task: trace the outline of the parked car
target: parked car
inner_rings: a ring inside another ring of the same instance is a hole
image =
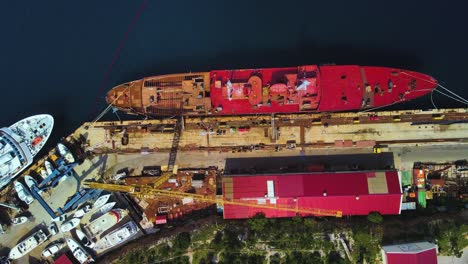
[[[56,235],[58,232],[58,228],[56,223],[54,222],[53,222],[49,225],[48,229],[50,234],[50,236]]]
[[[52,219],[53,222],[61,222],[65,220],[66,219],[66,215],[62,215],[58,216]]]

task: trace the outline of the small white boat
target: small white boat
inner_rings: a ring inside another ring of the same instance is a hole
[[[60,143],[57,146],[58,151],[59,153],[64,159],[67,163],[71,163],[75,162],[75,158],[74,157],[69,150],[64,144]]]
[[[72,218],[72,219],[68,221],[63,223],[60,228],[61,232],[64,233],[69,231],[77,227],[80,223],[80,219],[76,218]]]
[[[31,204],[34,200],[33,196],[31,194],[28,189],[25,188],[23,184],[22,184],[18,181],[14,181],[14,187],[16,192],[17,192],[19,199],[23,201],[27,204]]]
[[[94,260],[88,252],[82,247],[81,247],[79,243],[74,240],[70,238],[67,238],[67,243],[74,257],[82,264],[91,263],[89,262],[94,262]]]
[[[115,230],[108,234],[98,241],[97,241],[95,246],[94,249],[100,251],[102,251],[120,244],[128,240],[138,233],[138,229],[135,223],[136,222],[130,221],[121,227]]]
[[[63,248],[65,247],[66,243],[62,240],[58,240],[49,244],[41,253],[42,257],[46,258],[54,256],[57,253]]]
[[[105,204],[106,204],[110,197],[110,194],[105,194],[107,195],[104,195],[100,197],[95,201],[93,205],[93,209],[96,210],[103,206]]]
[[[44,179],[46,179],[48,176],[47,171],[45,169],[41,169],[40,172],[41,177]]]
[[[21,216],[19,217],[13,218],[11,222],[12,225],[19,225],[27,222],[28,220],[29,219],[25,216]]]
[[[74,213],[73,217],[76,218],[81,218],[92,209],[91,205],[87,205],[79,209]]]
[[[111,203],[107,203],[102,206],[99,210],[100,213],[103,214],[108,212],[109,211],[115,206],[116,202],[109,202]]]
[[[44,163],[45,168],[48,175],[49,176],[51,175],[54,170],[54,168],[52,164],[48,161],[46,160]]]
[[[94,248],[95,244],[92,240],[85,235],[81,230],[77,229],[76,230],[76,234],[79,239],[83,245],[90,248]]]
[[[38,186],[38,183],[37,182],[32,176],[26,175],[24,178],[26,184],[31,191],[33,190],[33,186]],[[39,189],[38,193],[41,195],[43,194],[43,191]]]
[[[21,242],[10,250],[9,257],[11,259],[18,259],[28,253],[48,239],[47,235],[45,234],[43,230],[39,230]]]

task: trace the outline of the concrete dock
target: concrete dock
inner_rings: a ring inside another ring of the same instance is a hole
[[[179,168],[204,168],[215,166],[222,171],[227,158],[343,154],[374,153],[375,147],[384,152],[392,152],[395,160],[395,168],[404,171],[411,171],[414,162],[450,162],[467,158],[468,148],[468,109],[441,109],[426,111],[404,111],[297,115],[268,115],[264,116],[184,118],[182,132],[178,146],[176,163]],[[62,206],[68,198],[81,188],[81,181],[88,179],[100,180],[111,177],[124,168],[132,168],[137,175],[144,166],[156,166],[167,165],[173,141],[176,120],[172,119],[134,121],[85,123],[67,138],[68,142],[73,138],[79,141],[87,154],[83,162],[74,168],[76,175],[67,179],[48,192],[44,199],[56,208]],[[47,226],[52,220],[36,201],[28,209],[33,216],[29,222],[20,226],[7,228],[7,233],[2,235],[2,244],[5,249],[12,247],[39,225]],[[30,174],[41,166],[45,160],[57,154],[52,149],[47,157],[42,158],[20,177]],[[48,242],[31,251],[30,257],[40,258],[40,254]],[[3,191],[3,199],[16,194],[10,187]],[[28,263],[29,258],[21,258],[17,263]],[[56,236],[63,237],[64,233]]]

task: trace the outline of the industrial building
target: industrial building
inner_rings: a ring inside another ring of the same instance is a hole
[[[417,242],[415,243],[408,243],[395,245],[383,246],[382,249],[382,258],[384,264],[437,264],[437,245],[427,242]]]
[[[398,172],[394,169],[384,171],[360,171],[326,172],[281,173],[243,175],[226,175],[223,179],[223,198],[229,200],[250,201],[257,204],[263,204],[282,207],[339,211],[344,215],[367,215],[372,212],[378,212],[383,215],[388,214],[400,214],[401,210],[402,194]],[[289,211],[224,204],[224,219],[240,219],[252,217],[258,213],[264,213],[267,218],[282,217],[293,217],[296,213]],[[307,215],[300,213],[302,216]]]

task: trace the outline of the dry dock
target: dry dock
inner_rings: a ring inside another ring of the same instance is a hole
[[[83,162],[74,168],[75,176],[67,179],[48,192],[44,198],[51,206],[59,207],[80,188],[81,181],[89,179],[101,180],[113,178],[120,169],[129,168],[134,172],[130,175],[139,175],[145,166],[163,166],[168,164],[170,153],[177,152],[175,163],[181,169],[176,180],[171,183],[183,187],[182,182],[193,178],[183,178],[183,168],[190,168],[194,175],[200,170],[215,168],[224,170],[226,158],[341,154],[372,153],[376,151],[392,152],[395,163],[395,168],[401,171],[411,171],[415,161],[444,163],[466,158],[468,147],[468,109],[441,109],[426,111],[404,111],[324,114],[296,115],[265,115],[238,117],[227,117],[183,118],[181,132],[174,151],[175,119],[85,123],[66,139],[68,142],[77,140],[87,155]],[[34,218],[22,226],[8,228],[2,239],[3,247],[12,248],[22,237],[41,224],[47,226],[51,222],[50,218],[36,201],[28,208]],[[40,168],[46,159],[54,161],[57,157],[53,149],[47,157],[41,159],[22,175],[35,174],[32,170]],[[135,220],[145,210],[130,208],[130,216]],[[43,246],[31,251],[31,256],[39,258]],[[146,208],[146,212],[158,210],[149,203]],[[10,187],[2,192],[15,196]],[[200,184],[205,189],[213,184],[210,179],[209,185]],[[18,263],[26,263],[29,259],[23,258]],[[140,206],[145,207],[145,201],[140,201]],[[81,224],[87,223],[85,218]],[[16,214],[10,210],[10,215]]]

